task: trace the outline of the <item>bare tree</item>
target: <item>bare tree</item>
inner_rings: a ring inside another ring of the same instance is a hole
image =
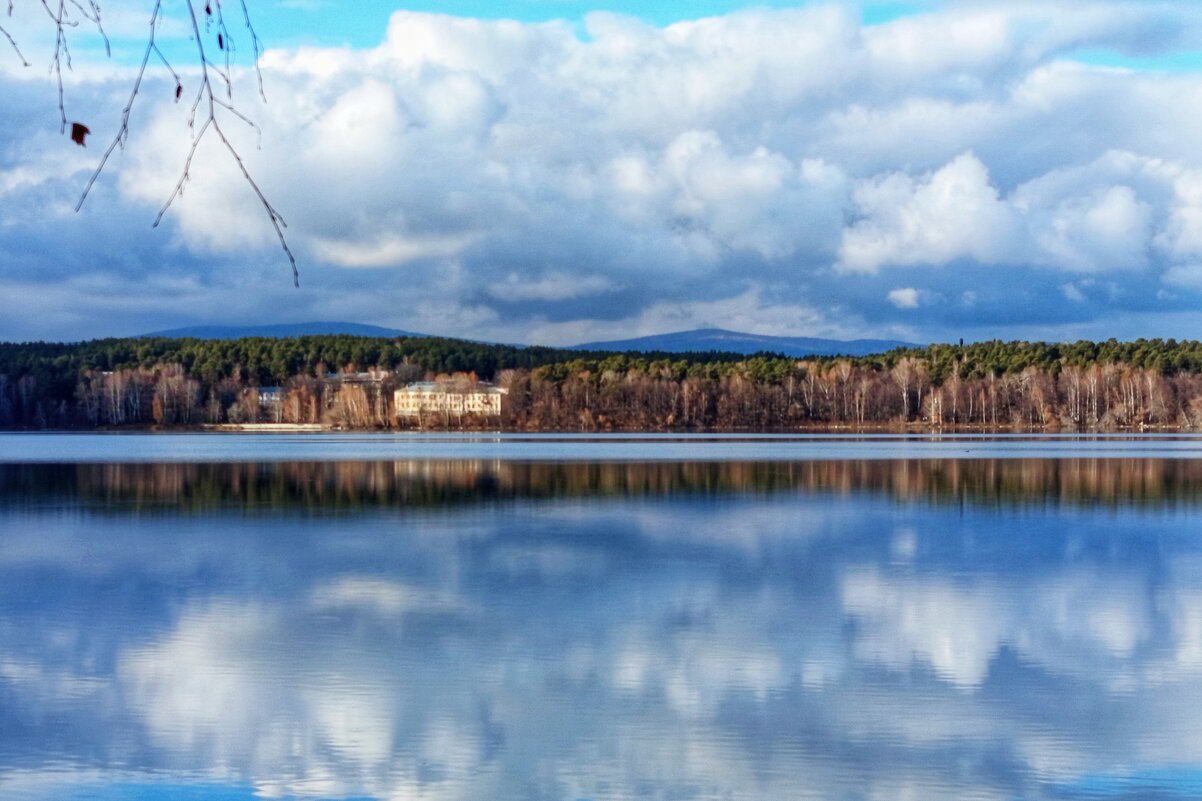
[[[195,48],[194,70],[196,86],[187,120],[189,147],[178,181],[157,214],[151,227],[157,227],[172,204],[185,190],[200,143],[211,133],[231,158],[263,208],[291,267],[294,285],[299,286],[297,262],[284,234],[287,223],[253,178],[237,148],[228,137],[222,123],[231,121],[251,127],[262,137],[258,125],[234,104],[233,56],[236,51],[235,39],[227,23],[223,0],[205,0],[198,11],[201,0],[183,0]],[[39,0],[56,37],[49,70],[56,81],[61,132],[66,133],[69,127],[63,80],[63,69],[73,69],[69,36],[85,22],[96,30],[110,56],[111,50],[97,0]],[[131,114],[152,61],[161,64],[175,81],[174,98],[178,103],[184,94],[184,78],[174,69],[159,46],[157,36],[163,17],[162,0],[153,0],[145,49],[116,133],[85,186],[74,210],[79,211],[116,148],[127,144]],[[238,0],[242,30],[250,39],[260,99],[267,102],[259,65],[262,43],[252,23],[246,0]],[[79,121],[69,123],[72,141],[83,147],[91,130]],[[31,65],[8,30],[0,25],[0,31],[25,67]],[[7,0],[7,16],[13,15],[14,0]]]

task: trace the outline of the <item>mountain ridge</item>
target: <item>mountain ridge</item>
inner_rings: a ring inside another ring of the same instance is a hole
[[[222,340],[254,337],[285,338],[302,336],[343,335],[392,338],[397,337],[424,337],[428,335],[366,324],[337,321],[311,321],[307,322],[274,324],[252,326],[220,325],[196,325],[141,334],[135,338],[170,338],[177,339],[188,338]]]
[[[589,350],[684,353],[689,352],[730,352],[746,355],[762,352],[778,353],[792,357],[815,356],[863,356],[886,352],[901,347],[916,347],[913,343],[895,340],[862,339],[841,340],[807,337],[785,337],[750,334],[717,328],[703,328],[620,340],[598,341],[569,346],[573,350]]]
[[[721,352],[748,355],[761,352],[777,353],[792,357],[817,356],[862,356],[885,352],[900,347],[915,347],[912,343],[895,340],[866,339],[844,340],[808,337],[786,337],[752,334],[711,327],[619,340],[599,341],[563,346],[562,350],[628,352],[698,353]],[[343,335],[386,338],[409,337],[428,337],[432,335],[366,324],[337,321],[311,321],[305,322],[246,326],[226,325],[196,325],[141,334],[136,338],[192,338],[206,340],[230,340],[253,337],[276,338],[328,335]]]

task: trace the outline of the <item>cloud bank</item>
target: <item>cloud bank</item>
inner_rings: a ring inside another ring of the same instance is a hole
[[[1202,133],[1202,73],[1186,70],[1123,69],[1086,64],[1083,54],[1101,51],[1146,59],[1190,49],[1200,40],[1202,13],[1190,3],[1099,2],[941,5],[880,25],[864,25],[855,7],[835,5],[748,11],[656,28],[631,18],[596,12],[584,24],[487,21],[397,11],[378,47],[269,50],[261,60],[269,103],[255,107],[253,76],[243,75],[235,91],[262,127],[262,149],[253,129],[228,123],[261,185],[288,220],[304,286],[292,291],[273,233],[234,165],[206,147],[164,230],[149,232],[149,222],[177,180],[187,144],[185,113],[159,75],[145,91],[129,144],[79,216],[70,210],[95,157],[57,137],[57,108],[43,76],[0,61],[0,133],[0,292],[17,301],[0,326],[0,337],[14,339],[132,333],[188,323],[345,318],[449,335],[556,344],[714,325],[774,334],[948,338],[1190,335],[1202,289],[1202,160],[1194,144]],[[95,121],[96,143],[109,136],[130,76],[108,67],[70,86],[79,118]]]

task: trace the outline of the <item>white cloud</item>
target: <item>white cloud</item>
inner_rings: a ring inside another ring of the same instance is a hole
[[[1039,229],[1035,235],[1040,260],[1073,271],[1091,272],[1121,269],[1140,269],[1146,266],[1153,225],[1151,205],[1138,199],[1131,187],[1115,186],[1089,198],[1070,198],[1062,201],[1045,216],[1034,220]]]
[[[671,201],[666,213],[684,238],[701,243],[702,253],[718,259],[725,249],[752,251],[769,260],[785,258],[808,244],[813,248],[824,249],[823,231],[812,223],[826,223],[825,237],[830,238],[844,200],[845,182],[839,172],[816,160],[794,165],[788,158],[761,147],[745,155],[731,156],[714,132],[689,131],[676,138],[665,150],[662,172],[670,185]]]
[[[578,276],[565,272],[551,272],[537,278],[529,278],[516,273],[511,273],[503,279],[491,281],[486,290],[487,294],[498,300],[510,302],[529,300],[551,301],[564,300],[607,292],[618,288],[610,280],[602,276]]]
[[[1061,288],[1065,298],[1070,301],[1078,303],[1086,301],[1086,297],[1079,287],[1070,281],[1069,283],[1063,284]]]
[[[344,267],[392,267],[423,259],[455,257],[470,245],[475,237],[469,236],[434,237],[424,238],[416,237],[404,238],[394,236],[371,242],[366,242],[352,238],[347,240],[335,240],[315,237],[310,241],[315,253],[322,260]]]
[[[844,231],[839,263],[844,271],[874,273],[883,267],[938,266],[965,259],[988,265],[1034,265],[1076,274],[1146,269],[1155,246],[1177,251],[1189,248],[1180,241],[1187,239],[1189,206],[1170,208],[1173,182],[1179,183],[1180,167],[1126,153],[1111,152],[1090,164],[1051,171],[1019,186],[1005,198],[991,182],[983,164],[972,154],[961,155],[939,170],[916,179],[902,172],[860,182],[853,195],[861,219]],[[1158,233],[1158,227],[1179,233],[1174,239],[1171,233]]]
[[[986,166],[972,154],[963,154],[937,171],[917,180],[903,173],[895,173],[861,182],[854,192],[854,201],[862,218],[845,231],[840,249],[840,265],[845,271],[872,272],[883,266],[906,266],[944,263],[960,258],[972,258],[984,263],[997,263],[1009,257],[1019,223],[1012,210],[999,198],[997,190],[991,185]]]
[[[900,309],[915,309],[919,307],[920,296],[918,290],[913,288],[897,288],[889,291],[887,298],[894,306]]]
[[[1180,264],[1172,267],[1164,273],[1161,280],[1166,284],[1177,288],[1195,291],[1202,291],[1202,264]]]
[[[1202,256],[1202,171],[1196,169],[1180,171],[1173,184],[1174,202],[1169,218],[1156,243],[1162,248],[1175,260],[1190,260]]]

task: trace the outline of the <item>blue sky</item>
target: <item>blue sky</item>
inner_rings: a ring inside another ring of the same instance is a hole
[[[399,3],[394,0],[357,0],[351,3],[346,0],[278,0],[255,10],[256,15],[277,40],[288,43],[346,44],[359,47],[375,46],[391,13],[399,9],[484,19],[506,19],[535,22],[563,19],[579,23],[590,12],[605,11],[636,17],[655,25],[666,25],[680,21],[720,15],[748,8],[792,8],[805,4],[787,0],[768,0],[751,4],[734,0],[594,0],[439,0]],[[865,23],[878,24],[920,11],[930,3],[872,2],[859,7]]]
[[[398,9],[492,20],[509,19],[533,23],[564,19],[581,27],[587,14],[602,11],[632,16],[658,26],[756,8],[788,9],[806,5],[825,5],[794,0],[767,0],[750,4],[736,0],[608,0],[525,0],[501,2],[486,0],[424,0],[399,4],[394,0],[359,0],[351,5],[343,0],[277,0],[254,11],[264,31],[269,31],[274,43],[280,46],[310,45],[368,47],[376,46],[391,14]],[[1202,43],[1196,48],[1175,49],[1137,56],[1108,49],[1082,50],[1071,55],[1075,58],[1095,65],[1138,69],[1191,70],[1202,68]],[[881,2],[865,2],[855,7],[865,25],[877,25],[928,12],[940,5],[934,2]]]
[[[119,150],[79,215],[71,208],[119,120],[146,25],[142,0],[127,0],[104,7],[117,52],[106,61],[84,27],[71,33],[77,66],[65,83],[68,114],[93,129],[88,149],[79,149],[58,134],[57,92],[45,68],[50,47],[36,4],[18,4],[5,23],[35,66],[0,54],[0,293],[17,300],[0,323],[0,339],[73,339],[202,324],[277,323],[336,318],[450,336],[559,345],[711,326],[768,334],[932,340],[1202,336],[1202,31],[1202,5],[1184,0],[818,4],[510,2],[344,3],[308,0],[251,3],[266,48],[261,64],[268,103],[258,101],[244,31],[231,21],[236,53],[234,103],[262,132],[219,110],[251,173],[286,220],[303,281],[296,291],[261,204],[216,141],[202,143],[185,189],[156,230],[149,227],[180,176],[189,142],[187,103],[174,104],[174,81],[155,65],[137,98],[127,148]],[[158,35],[191,96],[198,83],[177,1]]]

